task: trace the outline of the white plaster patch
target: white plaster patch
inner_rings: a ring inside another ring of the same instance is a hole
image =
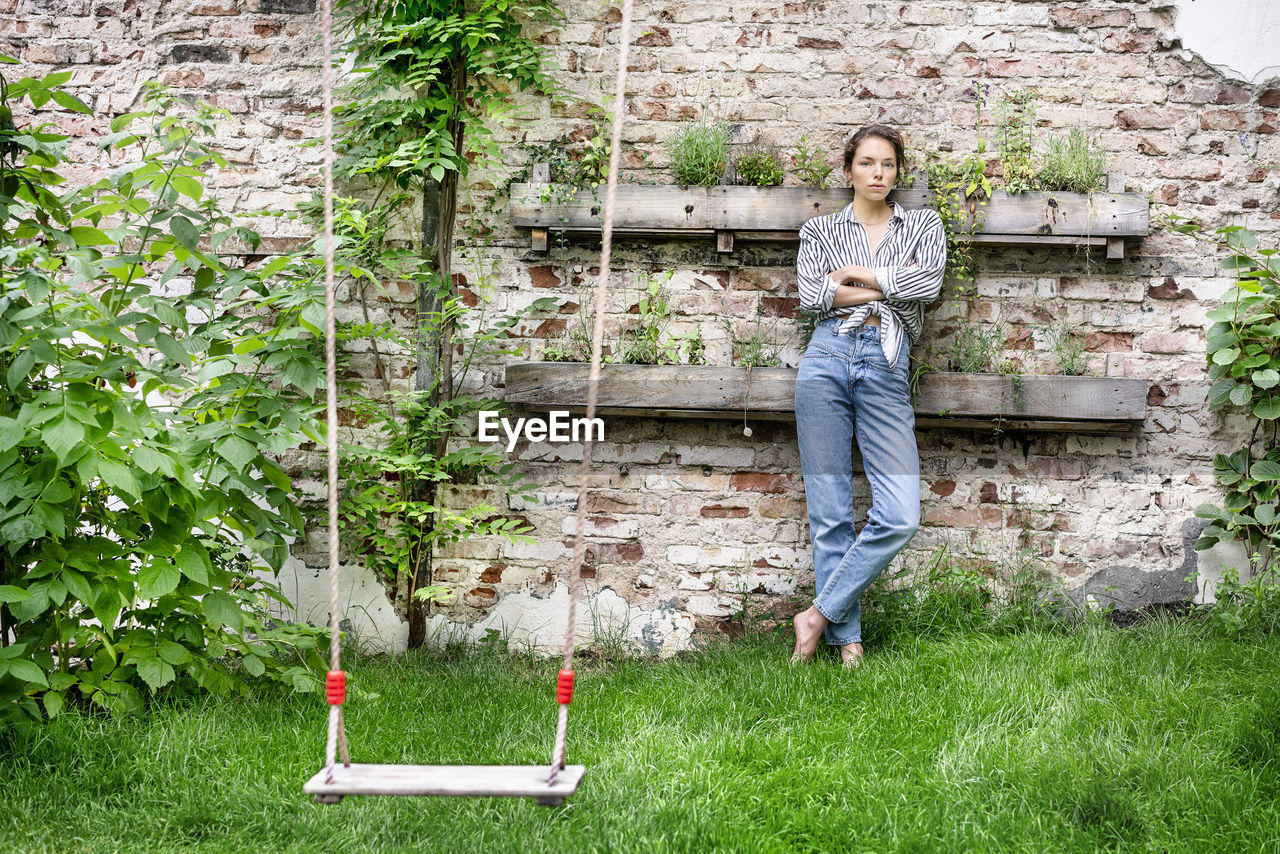
[[[665,657],[691,647],[694,622],[692,615],[664,606],[650,611],[631,606],[610,587],[581,597],[575,624],[575,643],[583,647],[623,646],[637,652]],[[455,621],[444,615],[435,615],[428,619],[427,637],[441,642],[461,636],[474,640],[482,639],[492,630],[496,630],[512,645],[551,655],[563,652],[569,601],[569,587],[558,581],[549,595],[541,596],[531,591],[507,593],[484,619],[470,624]]]
[[[1275,48],[1280,42],[1280,7],[1271,0],[1176,0],[1177,13],[1174,28],[1185,50],[1195,53],[1226,76],[1252,83],[1260,83],[1280,76],[1280,52]]]
[[[339,612],[349,634],[346,642],[365,651],[399,653],[407,649],[408,625],[397,616],[381,585],[370,570],[362,565],[342,564],[340,568]],[[327,625],[329,618],[329,577],[327,567],[311,567],[297,557],[290,556],[276,579],[284,596],[294,604],[293,613],[277,602],[270,607],[273,616],[291,620],[296,619],[316,625]]]

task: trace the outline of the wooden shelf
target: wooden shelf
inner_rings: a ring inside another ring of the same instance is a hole
[[[1021,375],[1017,380],[1011,375],[934,372],[921,375],[916,405],[917,428],[990,428],[1074,432],[1124,432],[1145,419],[1148,381],[1136,378]],[[738,419],[776,421],[794,421],[795,368],[754,368],[749,373],[744,367],[601,365],[597,414],[664,418]],[[586,407],[589,364],[513,361],[506,365],[506,400],[530,410],[584,412]]]
[[[798,242],[798,231],[809,218],[839,211],[852,200],[852,190],[785,187],[635,185],[625,184],[617,187],[614,234],[631,236],[716,238],[718,251],[731,252],[736,239]],[[1111,172],[1106,193],[1029,192],[1012,196],[1001,190],[973,210],[981,226],[973,241],[984,245],[1078,245],[1107,247],[1108,260],[1122,259],[1124,238],[1140,238],[1149,233],[1149,203],[1146,195],[1123,192],[1123,175]],[[547,251],[550,232],[578,235],[599,235],[603,216],[603,190],[597,195],[587,191],[572,193],[566,188],[547,183],[511,184],[511,215],[515,226],[530,228],[534,250]],[[908,209],[918,209],[934,202],[929,189],[895,190],[889,197]]]

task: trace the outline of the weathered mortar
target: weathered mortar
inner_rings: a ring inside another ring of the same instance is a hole
[[[908,131],[913,152],[975,150],[974,105],[961,95],[974,78],[992,83],[991,101],[1010,88],[1033,86],[1041,93],[1040,125],[1057,131],[1081,124],[1098,138],[1133,190],[1152,194],[1153,215],[1172,208],[1216,225],[1245,222],[1272,240],[1280,226],[1277,127],[1280,88],[1228,80],[1195,55],[1179,50],[1172,5],[1156,2],[924,3],[661,4],[638,7],[625,128],[627,175],[634,180],[667,180],[664,141],[684,117],[722,117],[734,122],[734,140],[792,145],[802,130],[832,153],[850,130],[867,121],[897,122]],[[1124,353],[1126,374],[1151,380],[1147,420],[1129,437],[922,430],[923,527],[903,559],[914,562],[942,542],[1007,558],[1026,545],[1073,587],[1115,566],[1169,571],[1185,565],[1184,525],[1198,502],[1217,500],[1210,457],[1243,441],[1245,424],[1205,409],[1204,315],[1226,287],[1211,250],[1177,235],[1154,233],[1113,266],[1083,251],[1049,249],[984,251],[974,316],[1026,325],[1064,316],[1088,338],[1092,371],[1100,374],[1106,353]],[[111,118],[139,105],[142,83],[155,80],[229,110],[220,144],[237,168],[214,181],[237,211],[290,209],[316,188],[317,149],[297,146],[319,130],[318,18],[313,0],[220,0],[186,7],[154,0],[0,0],[0,50],[20,58],[22,74],[74,69],[70,88],[96,108],[92,118],[51,110],[41,116],[67,133],[104,133]],[[609,419],[589,506],[588,582],[596,592],[609,587],[630,604],[629,621],[657,612],[671,637],[687,638],[690,617],[709,625],[739,608],[738,574],[777,604],[812,581],[793,426],[756,424],[747,439],[738,423]],[[476,618],[548,594],[566,575],[581,446],[519,445],[514,456],[539,485],[537,504],[501,508],[535,525],[538,545],[467,541],[440,555],[438,579],[462,592],[461,612]],[[746,320],[758,313],[789,318],[794,308],[794,252],[780,247],[744,246],[729,258],[698,242],[625,240],[614,251],[620,282],[633,286],[635,272],[675,268],[676,331],[701,323],[713,361],[729,359],[720,314]],[[505,216],[490,217],[483,269],[463,246],[454,260],[460,283],[472,296],[489,289],[497,311],[521,307],[537,296],[558,295],[572,302],[595,281],[596,249],[576,243],[539,257]],[[573,0],[563,25],[540,36],[566,85],[596,101],[611,84],[619,20],[617,9]],[[496,174],[472,176],[474,210],[528,158],[515,144],[590,132],[584,110],[520,95],[533,119],[494,128],[510,156]],[[1006,342],[1028,371],[1052,369],[1044,341],[1023,331]],[[267,237],[266,251],[293,246],[305,232],[278,217],[250,220]],[[568,306],[520,329],[534,353],[572,317]],[[87,140],[72,147],[74,181],[103,168],[96,148]],[[373,317],[407,321],[408,293],[372,301]],[[945,302],[929,316],[928,339],[954,325],[953,308]],[[624,323],[635,291],[615,297],[611,324]],[[500,385],[500,365],[475,374],[474,389]],[[404,354],[394,358],[392,375],[402,384],[410,367]],[[301,576],[320,555],[299,545]],[[484,488],[460,487],[454,500],[474,500]],[[362,352],[354,369],[372,376],[373,360]]]

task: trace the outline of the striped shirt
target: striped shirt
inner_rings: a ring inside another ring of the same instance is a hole
[[[881,346],[891,367],[896,365],[904,333],[913,344],[922,332],[924,307],[940,295],[946,261],[946,237],[940,217],[931,207],[907,211],[894,201],[886,234],[872,256],[864,227],[853,218],[852,203],[839,212],[809,219],[800,230],[797,273],[801,310],[813,313],[818,321],[834,316],[847,317],[838,330],[841,335],[863,324],[872,313],[881,319]],[[831,308],[838,284],[828,274],[848,264],[873,268],[877,285],[887,298],[859,305]]]

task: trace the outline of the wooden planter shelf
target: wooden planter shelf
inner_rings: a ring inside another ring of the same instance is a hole
[[[985,428],[1104,433],[1126,432],[1145,418],[1148,381],[1136,378],[1022,375],[1019,381],[1008,375],[935,372],[921,375],[915,408],[917,427]],[[794,420],[795,368],[757,368],[750,370],[737,367],[686,366],[602,365],[597,410],[598,415],[784,421]],[[589,364],[513,361],[506,365],[506,401],[531,410],[583,412],[586,406]]]
[[[658,237],[715,237],[720,252],[732,252],[735,240],[798,242],[798,230],[811,217],[837,212],[852,200],[852,190],[784,187],[633,185],[618,186],[613,230],[619,235]],[[1149,233],[1149,203],[1146,195],[1123,192],[1123,173],[1110,173],[1107,193],[1030,192],[1012,196],[996,190],[986,204],[974,208],[982,229],[973,237],[975,243],[1001,245],[1067,245],[1106,246],[1108,260],[1123,259],[1125,238],[1140,238]],[[584,235],[601,233],[605,193],[573,192],[549,183],[519,183],[510,185],[511,213],[515,226],[530,228],[533,250],[547,252],[550,232]],[[909,210],[933,204],[929,189],[895,190],[889,197]]]

